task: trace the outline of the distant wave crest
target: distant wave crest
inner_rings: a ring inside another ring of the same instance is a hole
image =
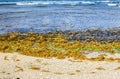
[[[37,2],[17,2],[16,5],[76,5],[80,3],[79,1],[41,1]]]
[[[120,6],[118,3],[109,3],[108,6]]]
[[[0,2],[0,5],[20,5],[18,6],[27,5],[68,5],[72,6],[81,5],[100,5],[104,4],[102,5],[113,6],[120,6],[120,2],[114,2],[107,0],[103,1],[33,1],[19,2]]]
[[[96,4],[94,3],[96,2],[86,1],[81,1],[81,4],[92,5]]]
[[[94,5],[95,3],[96,2],[88,1],[40,1],[38,2],[17,2],[16,5],[39,5],[37,4],[41,5],[39,4],[44,5],[82,5],[80,4],[85,5]]]
[[[40,3],[36,2],[17,2],[16,5],[38,5]]]
[[[0,2],[0,5],[16,5],[16,2]]]

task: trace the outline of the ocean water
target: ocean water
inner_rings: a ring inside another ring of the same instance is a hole
[[[120,1],[118,0],[75,0],[34,0],[0,0],[0,34],[6,33],[9,32],[27,32],[32,31],[37,33],[44,32],[48,32],[54,30],[60,30],[64,31],[69,30],[73,31],[86,30],[87,28],[91,28],[95,29],[99,28],[105,30],[103,29],[114,28],[120,27]]]

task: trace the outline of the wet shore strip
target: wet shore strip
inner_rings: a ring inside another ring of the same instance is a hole
[[[49,38],[53,39],[57,36],[59,35],[60,36],[65,39],[69,41],[74,41],[76,40],[80,42],[88,42],[92,41],[101,42],[107,41],[116,42],[120,42],[120,28],[113,28],[104,30],[100,29],[88,29],[84,31],[83,30],[77,31],[69,31],[71,30],[63,31],[55,30],[47,32],[41,32],[43,33],[39,32],[38,33],[34,32],[30,32],[35,34],[33,35],[37,37],[37,35],[41,35],[45,37],[47,38],[45,39]],[[6,37],[10,35],[10,34],[14,34],[12,35],[16,34],[22,36],[24,38],[28,35],[29,31],[25,32],[8,32],[4,34],[0,34],[0,37]]]
[[[109,41],[113,42],[116,41],[120,42],[120,28],[116,29],[110,29],[104,30],[104,31],[100,29],[95,29],[97,30],[93,29],[89,29],[85,31],[80,31],[74,32],[68,31],[62,32],[64,31],[52,31],[48,33],[42,35],[44,35],[52,36],[53,37],[57,35],[61,35],[64,39],[71,41],[78,40],[76,41],[82,42],[86,42],[95,41],[100,42]]]

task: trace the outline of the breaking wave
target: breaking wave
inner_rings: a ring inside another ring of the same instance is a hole
[[[108,1],[104,0],[106,1],[31,1],[17,2],[0,2],[0,5],[17,5],[21,6],[26,5],[68,5],[72,6],[81,5],[102,5],[103,4],[109,6],[119,6],[120,4],[120,2],[114,2],[110,1],[106,0]]]
[[[77,1],[40,1],[38,2],[17,2],[16,5],[66,5],[64,4],[71,5],[76,5],[80,3]]]
[[[109,3],[108,6],[120,6],[120,4],[116,3]]]

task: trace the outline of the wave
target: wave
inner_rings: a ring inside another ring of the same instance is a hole
[[[107,0],[103,1],[30,1],[16,2],[0,2],[0,5],[16,5],[20,6],[27,5],[25,6],[30,5],[68,5],[72,6],[83,5],[100,5],[104,4],[110,6],[119,6],[119,2],[114,2]]]
[[[117,4],[109,3],[108,6],[117,6]]]
[[[16,2],[0,2],[0,5],[16,5]]]
[[[106,0],[102,1],[95,1],[97,2],[104,3],[108,3],[112,1]]]
[[[81,1],[81,4],[92,5],[97,4],[95,2],[87,1]]]
[[[36,2],[17,2],[16,5],[38,5],[40,3]]]
[[[79,1],[38,1],[40,2],[36,1],[38,2],[34,1],[36,2],[17,2],[16,5],[76,5],[80,3]]]
[[[109,3],[106,5],[114,7],[115,6],[119,6],[119,4],[117,3]]]
[[[37,4],[42,5],[81,5],[79,4],[86,5],[94,5],[95,3],[96,2],[86,1],[40,1],[38,2],[17,2],[16,5],[39,5]]]
[[[95,4],[95,2],[87,1],[24,1],[22,2],[0,2],[0,5],[76,5],[85,4],[86,5]]]

